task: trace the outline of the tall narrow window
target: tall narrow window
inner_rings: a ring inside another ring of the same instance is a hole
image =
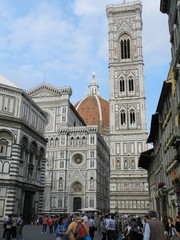
[[[136,111],[132,110],[130,112],[130,124],[134,124],[135,122],[135,112]]]
[[[120,119],[121,125],[127,124],[126,123],[126,114],[124,110],[122,110],[120,114]]]
[[[125,90],[125,84],[124,79],[121,79],[120,82],[120,92],[124,92]]]
[[[130,57],[130,42],[129,38],[125,38],[127,39],[122,39],[120,43],[121,47],[121,59],[129,59]]]
[[[129,78],[129,92],[135,91],[134,90],[134,80],[131,78]]]

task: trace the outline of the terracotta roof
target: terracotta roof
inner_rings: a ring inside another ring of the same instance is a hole
[[[84,98],[84,99],[75,104],[75,107],[79,114],[84,120],[87,125],[92,125],[105,126],[109,127],[109,102],[101,97],[97,95],[91,95]]]
[[[98,92],[99,87],[95,80],[95,73],[93,73],[91,82],[90,83],[88,87],[88,93],[86,97],[75,104],[75,107],[79,114],[84,120],[87,125],[97,125],[103,128],[104,127],[110,128],[109,127],[109,102],[100,96],[99,91]]]

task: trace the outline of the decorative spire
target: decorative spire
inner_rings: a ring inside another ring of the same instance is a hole
[[[93,71],[92,75],[92,79],[88,87],[89,88],[88,93],[88,95],[99,95],[98,88],[99,90],[99,86],[96,82],[95,78],[95,74]]]

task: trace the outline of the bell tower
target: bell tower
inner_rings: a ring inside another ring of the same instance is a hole
[[[117,211],[124,213],[146,213],[149,206],[149,197],[147,179],[147,172],[142,169],[138,168],[138,161],[141,152],[147,150],[146,139],[147,141],[146,116],[146,104],[144,86],[144,68],[142,48],[142,5],[140,1],[128,3],[124,3],[120,4],[108,5],[106,9],[108,20],[109,50],[109,70],[110,92],[110,164],[110,212]]]

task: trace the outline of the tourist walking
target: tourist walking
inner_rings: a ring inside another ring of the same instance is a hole
[[[18,219],[17,220],[17,240],[23,240],[23,224],[24,226],[23,216],[24,215],[20,214]]]
[[[43,226],[42,231],[41,233],[44,234],[48,233],[47,232],[47,231],[48,217],[45,215],[44,214],[42,221]]]
[[[11,240],[11,235],[12,221],[12,216],[10,215],[9,214],[6,222],[6,240]]]
[[[16,239],[17,223],[17,215],[13,215],[12,218],[12,225],[11,229],[12,239]]]
[[[96,224],[95,226],[94,215],[92,215],[89,220],[88,223],[89,230],[89,234],[91,238],[91,240],[95,239],[94,238],[94,233],[97,229]]]
[[[100,230],[102,234],[103,238],[102,236],[102,240],[106,240],[107,230],[106,224],[105,221],[105,216],[102,216],[100,222]]]
[[[114,215],[112,215],[110,220],[109,223],[109,236],[110,240],[117,240],[116,226],[114,218]]]
[[[159,221],[157,218],[157,214],[156,212],[151,210],[151,211],[148,212],[149,220],[146,222],[144,236],[144,240],[164,240],[164,226],[163,222]]]

